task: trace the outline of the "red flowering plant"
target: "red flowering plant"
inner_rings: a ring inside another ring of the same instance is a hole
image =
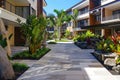
[[[112,38],[113,43],[114,42],[113,46],[114,44],[113,48],[115,49],[113,49],[114,51],[118,56],[116,58],[116,64],[120,64],[120,36],[117,36],[116,39],[113,35]]]

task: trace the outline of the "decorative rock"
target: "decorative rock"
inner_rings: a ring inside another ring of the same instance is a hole
[[[4,49],[0,46],[0,80],[6,80],[11,79],[11,80],[15,77],[13,69],[11,64],[9,60],[8,59],[7,54]]]

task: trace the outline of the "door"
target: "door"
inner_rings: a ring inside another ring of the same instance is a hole
[[[20,27],[15,27],[15,46],[24,46],[25,44],[25,38],[22,33]]]

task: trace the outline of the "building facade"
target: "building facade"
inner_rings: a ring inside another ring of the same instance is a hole
[[[0,17],[3,21],[6,29],[7,30],[9,35],[12,34],[13,34],[12,39],[11,37],[10,44],[11,46],[18,45],[22,45],[26,42],[25,41],[22,35],[20,34],[22,34],[20,29],[20,25],[19,25],[17,20],[20,20],[21,22],[25,22],[27,17],[31,15],[35,15],[39,16],[41,14],[46,15],[45,11],[44,11],[43,7],[47,5],[46,4],[45,0],[0,0]]]
[[[77,9],[79,12],[77,19],[77,24],[76,28],[72,28],[73,23],[72,25],[68,25],[67,28],[69,30],[73,32],[74,31],[78,32],[79,34],[82,30],[83,31],[88,29],[97,34],[101,34],[99,35],[108,37],[109,36],[118,34],[119,36],[120,32],[119,34],[120,30],[119,32],[120,29],[119,28],[120,24],[119,26],[120,18],[120,0],[82,0],[82,1],[78,3],[66,11],[67,12],[72,14],[72,11],[75,9]]]

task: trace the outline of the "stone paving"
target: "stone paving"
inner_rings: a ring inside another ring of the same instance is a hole
[[[88,50],[81,49],[76,46],[72,43],[61,43],[54,45],[50,46],[50,47],[52,50],[46,55],[41,59],[39,60],[35,63],[21,76],[16,80],[120,80],[120,76],[114,76],[105,68],[89,53],[93,51],[94,50],[86,49]]]

